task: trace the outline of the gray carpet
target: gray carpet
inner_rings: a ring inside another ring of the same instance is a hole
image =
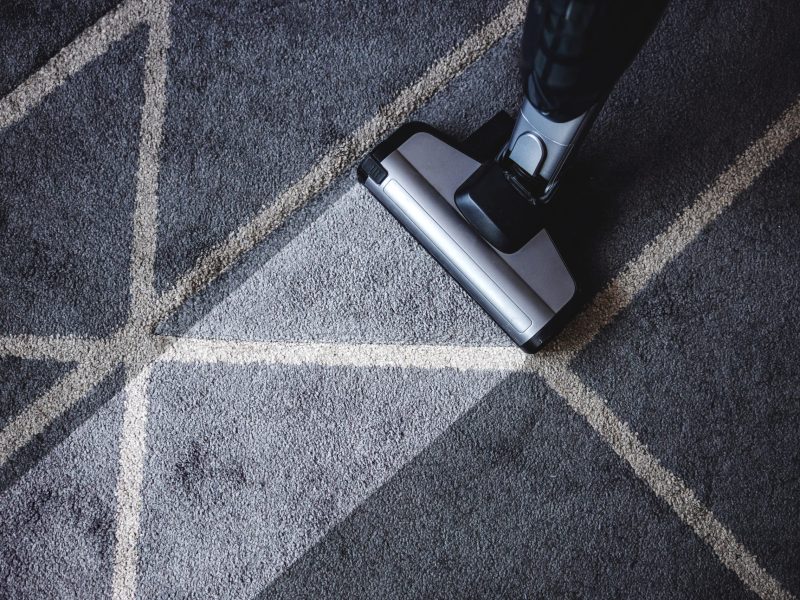
[[[520,96],[516,62],[521,33],[501,0],[422,2],[164,2],[72,0],[63,3],[10,1],[0,6],[0,598],[413,597],[492,598],[564,597],[715,598],[800,596],[800,294],[800,143],[800,15],[792,2],[674,0],[653,37],[613,92],[562,187],[552,232],[581,284],[584,302],[600,312],[631,263],[650,252],[673,223],[685,244],[655,268],[613,318],[565,366],[558,362],[563,346],[523,364],[500,331],[356,182],[353,164],[374,114],[381,132],[414,117],[458,136],[466,135],[499,109],[514,110]],[[727,171],[734,195],[694,233],[679,216],[703,198],[727,194],[717,178]],[[433,63],[447,72],[426,94],[420,91]],[[752,182],[738,157],[754,146]],[[776,121],[781,145],[758,143]],[[589,397],[599,398],[606,417],[593,419]],[[476,35],[485,41],[467,52],[452,51]]]

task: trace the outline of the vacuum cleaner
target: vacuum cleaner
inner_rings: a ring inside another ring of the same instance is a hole
[[[561,329],[575,309],[578,286],[546,229],[546,205],[556,199],[560,178],[612,88],[652,32],[668,0],[530,0],[523,31],[522,48],[523,101],[515,119],[502,111],[460,143],[425,123],[413,122],[402,126],[374,148],[360,163],[357,170],[359,180],[524,351],[534,353]]]

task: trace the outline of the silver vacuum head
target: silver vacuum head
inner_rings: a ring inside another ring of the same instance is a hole
[[[455,205],[456,190],[482,165],[446,141],[432,128],[419,124],[409,124],[399,130],[372,152],[359,166],[359,176],[369,190],[520,347],[529,352],[535,352],[560,328],[569,304],[576,294],[575,282],[546,230],[542,229],[520,248],[512,253],[501,252],[488,243],[464,218]]]

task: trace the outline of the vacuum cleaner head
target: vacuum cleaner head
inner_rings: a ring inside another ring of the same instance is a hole
[[[496,173],[484,173],[509,136],[514,121],[505,113],[500,113],[461,144],[454,143],[432,127],[421,123],[410,123],[401,127],[363,159],[358,169],[359,179],[389,211],[524,351],[535,352],[560,329],[569,314],[576,291],[575,282],[549,235],[538,218],[533,203],[504,214],[501,202],[496,215],[486,215],[481,206],[481,198],[491,196]],[[498,219],[502,222],[503,214],[527,216],[502,227],[510,236],[491,228]],[[520,202],[510,194],[508,201]],[[463,212],[471,212],[468,221]],[[476,222],[487,226],[476,227]]]

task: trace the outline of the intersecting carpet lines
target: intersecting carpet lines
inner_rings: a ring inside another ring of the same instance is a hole
[[[103,19],[0,103],[0,128],[14,122],[57,85],[143,21],[150,27],[145,72],[145,107],[142,119],[132,258],[131,314],[127,325],[107,339],[15,337],[0,338],[0,355],[79,360],[80,364],[0,433],[0,461],[5,462],[57,416],[109,374],[121,362],[126,365],[127,379],[118,486],[117,543],[113,587],[116,597],[133,597],[136,587],[136,546],[147,411],[147,385],[151,364],[157,361],[308,364],[535,371],[589,422],[634,471],[712,548],[719,558],[752,590],[763,597],[791,597],[676,476],[663,468],[597,394],[586,388],[569,368],[568,361],[620,312],[654,275],[745,189],[800,133],[800,104],[796,103],[692,204],[676,221],[621,272],[549,351],[531,360],[512,348],[495,348],[350,344],[224,342],[154,335],[153,326],[276,230],[288,217],[326,187],[371,146],[521,22],[525,3],[514,2],[428,71],[352,135],[330,149],[304,177],[281,195],[277,202],[211,250],[169,292],[157,297],[152,287],[155,221],[157,209],[158,151],[164,114],[165,57],[169,42],[169,3],[128,2]]]
[[[88,47],[96,47],[98,36],[108,48],[109,39],[118,39],[144,19],[158,27],[159,47],[151,46],[148,52],[146,107],[142,122],[140,164],[134,227],[134,253],[131,259],[133,305],[132,318],[128,325],[88,350],[80,365],[15,421],[18,427],[10,426],[0,434],[0,464],[5,461],[80,396],[109,373],[116,363],[147,364],[160,354],[152,335],[152,328],[190,296],[199,291],[226,270],[243,254],[254,247],[347,168],[383,136],[499,41],[520,25],[524,14],[524,2],[515,1],[430,68],[356,132],[327,151],[310,172],[221,244],[209,250],[192,270],[171,290],[156,298],[151,288],[156,206],[157,156],[163,118],[165,69],[163,54],[168,46],[168,27],[169,3],[165,1],[152,5],[131,0],[113,13],[114,36],[108,36],[105,17],[76,41]],[[69,62],[70,69],[63,69],[57,54],[55,68],[49,62],[42,71],[48,74],[47,85],[41,83],[34,87],[34,99],[23,101],[13,91],[11,101],[2,105],[2,112],[10,115],[5,122],[12,123],[43,98],[66,78],[88,62],[85,53],[76,50],[66,54],[82,57]],[[4,338],[3,348],[22,341],[39,344],[33,337]],[[58,402],[57,398],[69,390],[72,401]],[[69,346],[69,337],[62,342],[54,342],[62,347]],[[24,82],[18,89],[27,89]]]
[[[89,29],[0,102],[0,128],[7,127],[22,118],[43,98],[141,23],[147,23],[149,31],[145,63],[145,104],[141,120],[131,271],[131,308],[127,325],[105,340],[78,340],[70,337],[52,343],[56,348],[78,350],[79,364],[10,423],[0,434],[0,465],[7,461],[122,363],[126,368],[127,379],[117,489],[118,514],[112,591],[116,598],[135,597],[138,535],[147,410],[147,392],[150,364],[165,352],[165,338],[152,335],[154,326],[282,224],[289,216],[325,188],[382,137],[521,23],[526,3],[514,0],[505,9],[435,64],[355,132],[328,150],[315,167],[246,225],[203,256],[196,266],[169,292],[156,297],[153,281],[157,223],[158,162],[165,108],[166,54],[170,44],[170,1],[160,0],[152,3],[128,0]],[[3,339],[0,355],[4,355],[20,342],[35,350],[42,341],[28,335]],[[50,358],[68,358],[58,351],[49,353]]]

